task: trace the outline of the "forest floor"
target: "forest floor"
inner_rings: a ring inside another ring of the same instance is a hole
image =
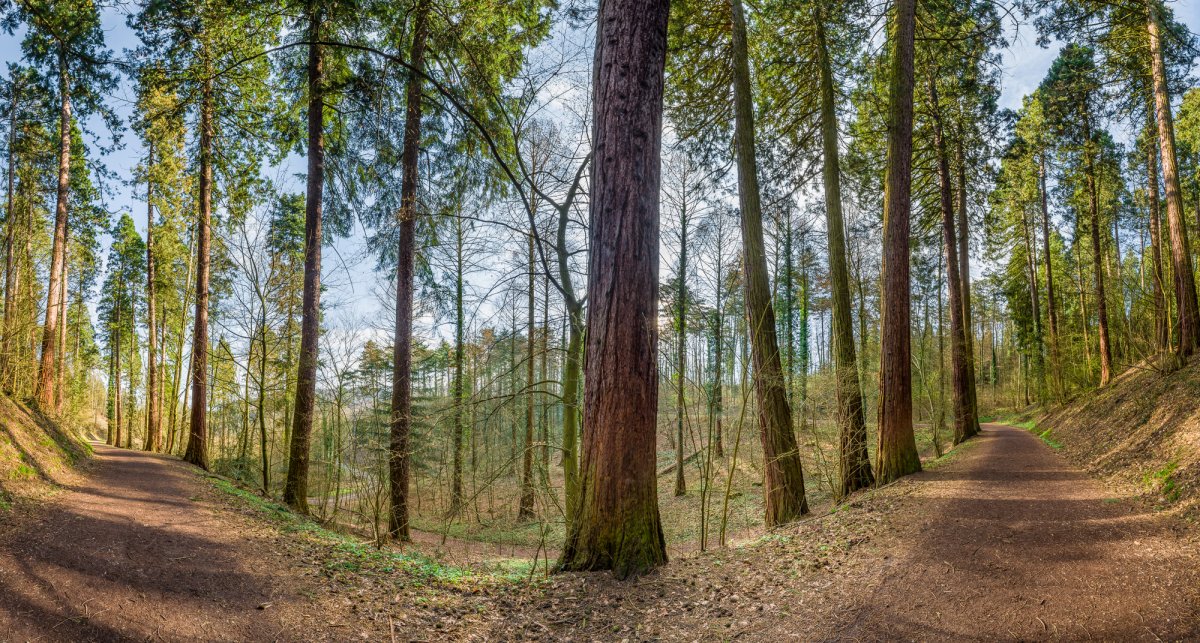
[[[524,560],[450,567],[416,551],[381,550],[334,535],[170,458],[100,446],[87,478],[33,510],[0,514],[9,524],[0,537],[0,640],[581,640],[1030,640],[1034,639],[1175,640],[1200,637],[1200,535],[1177,519],[1087,476],[1030,432],[988,424],[982,434],[922,473],[860,496],[840,508],[818,507],[813,518],[764,534],[749,545],[678,557],[665,567],[632,581],[619,582],[604,573],[544,576]]]

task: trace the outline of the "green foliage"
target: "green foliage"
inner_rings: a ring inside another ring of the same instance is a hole
[[[1145,474],[1143,478],[1143,483],[1151,492],[1156,494],[1169,503],[1177,501],[1181,494],[1181,490],[1174,478],[1174,474],[1179,466],[1179,461],[1175,459],[1168,462],[1158,469]]]

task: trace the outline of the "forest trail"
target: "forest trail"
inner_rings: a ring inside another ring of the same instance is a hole
[[[1199,578],[1195,535],[1140,501],[1109,491],[1025,430],[986,424],[982,435],[936,467],[862,498],[858,507],[806,521],[759,544],[682,558],[634,582],[619,582],[602,573],[554,576],[543,586],[514,585],[494,594],[439,593],[456,608],[425,614],[409,603],[393,604],[389,592],[347,581],[326,592],[316,560],[289,552],[287,536],[221,503],[219,494],[188,466],[171,458],[99,445],[86,485],[74,486],[0,536],[0,641],[189,640],[307,640],[386,639],[393,632],[420,639],[560,639],[771,640],[1179,640],[1200,637]],[[346,599],[379,603],[357,613]]]
[[[984,425],[983,433],[956,460],[911,478],[916,483],[912,498],[921,504],[897,522],[897,542],[908,543],[898,555],[884,556],[882,574],[833,639],[1008,639],[1181,640],[1200,636],[1197,594],[1200,578],[1195,542],[1175,520],[1154,513],[1140,501],[1118,497],[1025,430],[999,425]]]
[[[313,632],[300,616],[306,582],[296,577],[295,566],[285,564],[232,514],[211,503],[213,491],[186,465],[174,458],[98,445],[86,486],[71,487],[47,506],[24,517],[27,521],[0,538],[0,640],[26,641],[161,640],[270,640],[303,638],[302,632]]]

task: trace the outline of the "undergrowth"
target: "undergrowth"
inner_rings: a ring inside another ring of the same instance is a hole
[[[211,475],[207,477],[217,490],[240,501],[261,514],[282,532],[302,536],[320,546],[324,556],[323,567],[326,573],[334,577],[344,574],[371,574],[388,575],[403,574],[412,586],[428,584],[449,585],[475,585],[524,580],[530,576],[531,566],[530,561],[506,560],[493,562],[484,570],[448,565],[418,552],[380,548],[324,527],[310,519],[292,512],[286,506],[239,487],[227,479]]]

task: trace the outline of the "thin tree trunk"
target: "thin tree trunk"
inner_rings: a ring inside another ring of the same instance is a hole
[[[535,326],[535,263],[534,230],[530,230],[527,242],[528,257],[527,288],[526,387],[525,396],[525,424],[524,447],[522,455],[521,495],[519,500],[518,521],[532,520],[534,516],[534,490],[533,477],[535,422],[535,401],[537,388],[534,380],[535,370],[536,331]]]
[[[659,203],[663,93],[669,0],[606,0],[599,6],[593,88],[593,163],[590,206],[588,293],[592,299],[588,307],[585,414],[579,508],[574,524],[568,533],[559,567],[564,570],[611,570],[620,579],[666,563],[666,548],[657,503],[655,432],[658,400],[657,323],[659,244]]]
[[[1160,207],[1159,198],[1157,158],[1158,151],[1154,145],[1149,145],[1146,152],[1147,158],[1147,177],[1148,217],[1151,247],[1154,312],[1154,339],[1156,350],[1166,350],[1169,345],[1169,320],[1166,308],[1166,297],[1164,285],[1164,276],[1161,252]]]
[[[873,479],[867,448],[867,431],[854,337],[844,223],[840,186],[840,160],[834,79],[825,31],[825,18],[818,4],[815,23],[821,79],[821,122],[824,160],[823,173],[829,264],[831,307],[839,448],[839,463],[837,495],[841,499],[856,491],[871,486]]]
[[[146,244],[147,272],[148,375],[147,384],[147,425],[145,450],[150,451],[158,451],[161,447],[161,428],[159,399],[157,392],[160,385],[156,363],[157,357],[156,344],[157,340],[156,277],[156,264],[154,254],[154,204],[153,183],[148,178],[147,185],[147,240]],[[148,147],[147,164],[148,171],[154,161],[154,146],[152,142]]]
[[[452,392],[454,408],[453,415],[453,466],[452,473],[450,518],[457,517],[461,511],[463,500],[463,445],[464,429],[463,406],[465,402],[463,392],[464,326],[463,282],[464,278],[463,239],[462,218],[457,218],[454,222],[456,234],[455,331],[455,339]]]
[[[685,177],[682,194],[680,218],[680,249],[677,279],[676,321],[677,349],[676,432],[676,464],[674,494],[677,498],[686,494],[686,479],[684,473],[684,454],[685,450],[684,437],[685,411],[686,361],[687,352],[686,347],[687,328],[686,307],[687,243],[688,214],[687,209],[687,186]]]
[[[323,47],[310,43],[308,50],[308,159],[305,216],[304,276],[303,280],[301,340],[288,469],[283,500],[298,513],[307,514],[309,510],[307,500],[311,434],[316,400],[316,373],[319,350],[322,230],[322,206],[325,162],[324,157],[324,112]],[[308,8],[310,40],[319,41],[323,16],[316,2],[310,0]]]
[[[1112,378],[1112,361],[1105,290],[1101,237],[1103,229],[1100,224],[1099,199],[1094,155],[1091,149],[1093,142],[1089,119],[1084,115],[1084,131],[1088,148],[1085,152],[1085,170],[1087,187],[1089,194],[1089,204],[1091,227],[1091,242],[1097,302],[1100,372],[1100,387],[1106,386]]]
[[[963,292],[960,280],[957,232],[955,228],[955,213],[952,200],[952,192],[948,153],[941,116],[935,76],[936,71],[931,71],[929,77],[929,94],[937,165],[944,248],[946,254],[945,271],[950,310],[952,407],[954,419],[954,444],[958,444],[972,435],[972,427],[966,338],[961,297]]]
[[[743,244],[745,303],[750,325],[748,329],[754,370],[753,375],[764,456],[765,523],[769,527],[793,521],[808,512],[801,461],[792,422],[776,331],[776,323],[769,285],[763,231],[755,145],[755,131],[746,24],[741,0],[731,0],[735,134],[735,144]]]
[[[16,293],[19,287],[19,276],[14,260],[15,242],[17,227],[15,202],[14,204],[16,167],[15,162],[15,145],[20,88],[14,83],[10,105],[7,153],[7,167],[5,225],[5,274],[3,308],[3,326],[0,338],[0,387],[7,391],[12,391],[12,337],[14,325]]]
[[[916,0],[896,0],[891,38],[892,56],[890,73],[888,145],[883,218],[883,253],[881,307],[881,351],[879,425],[876,472],[878,483],[885,484],[921,469],[912,423],[909,236],[913,105],[913,59]]]
[[[407,80],[405,126],[402,156],[402,186],[400,220],[400,232],[396,272],[396,323],[393,347],[393,382],[389,452],[389,485],[391,504],[389,516],[389,536],[397,540],[410,540],[408,512],[411,416],[411,388],[414,261],[417,209],[417,182],[422,110],[423,75],[428,16],[430,0],[419,0],[416,9],[410,63],[412,67]]]
[[[970,239],[969,217],[967,211],[967,194],[966,161],[963,139],[965,135],[960,124],[956,145],[957,194],[958,199],[957,216],[957,230],[959,249],[958,255],[960,284],[962,288],[963,325],[966,348],[968,387],[969,397],[968,417],[970,421],[970,435],[975,435],[980,432],[978,403],[977,396],[976,368],[974,358],[974,342],[971,303],[971,277],[969,253]]]
[[[1046,275],[1047,293],[1047,313],[1051,343],[1051,356],[1055,394],[1057,398],[1061,398],[1063,391],[1062,370],[1057,309],[1054,284],[1050,238],[1050,217],[1048,207],[1048,192],[1046,184],[1046,154],[1044,150],[1039,154],[1039,193],[1040,199],[1044,266]]]

